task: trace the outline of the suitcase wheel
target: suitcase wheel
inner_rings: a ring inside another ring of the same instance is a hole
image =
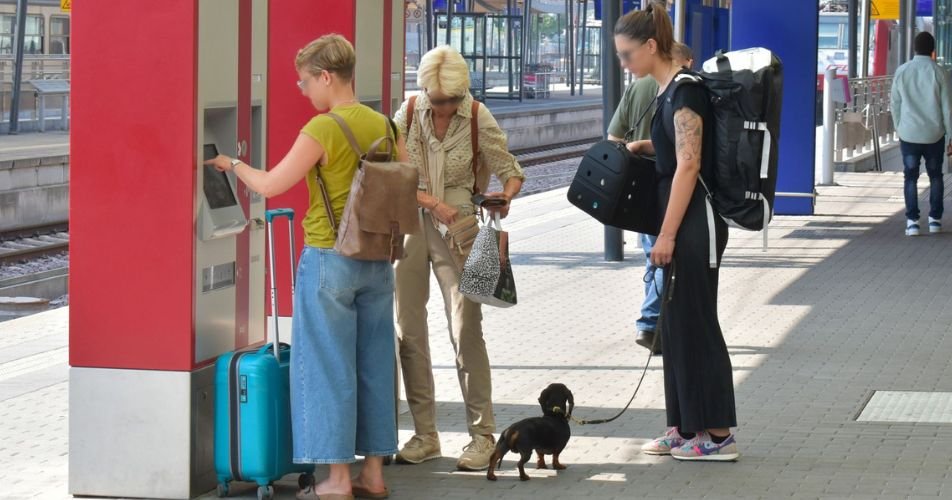
[[[274,496],[274,490],[273,486],[269,485],[267,486],[259,486],[257,490],[257,500],[272,500]]]
[[[313,486],[314,482],[314,476],[310,473],[301,473],[298,478],[298,485],[300,490],[304,490],[311,486]]]
[[[217,497],[222,498],[227,497],[229,493],[229,487],[227,483],[218,483],[216,490]]]

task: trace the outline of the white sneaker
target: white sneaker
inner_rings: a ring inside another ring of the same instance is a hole
[[[908,220],[905,232],[905,236],[919,236],[920,232],[919,224],[917,220]]]
[[[929,217],[929,232],[934,234],[941,232],[942,225],[940,220]]]

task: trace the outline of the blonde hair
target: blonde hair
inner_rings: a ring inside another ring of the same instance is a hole
[[[327,34],[313,41],[298,51],[295,60],[295,65],[298,70],[304,70],[313,75],[319,75],[323,69],[334,74],[346,82],[351,81],[353,77],[356,57],[352,44],[339,34]]]
[[[417,80],[419,87],[432,91],[436,91],[451,97],[462,97],[466,95],[470,87],[469,66],[458,51],[448,45],[439,46],[428,52],[422,57],[418,69],[418,76]]]

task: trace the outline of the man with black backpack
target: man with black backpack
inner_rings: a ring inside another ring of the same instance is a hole
[[[918,236],[920,232],[917,182],[920,174],[920,162],[924,159],[927,173],[930,179],[930,200],[929,233],[940,233],[943,210],[944,185],[943,180],[943,154],[952,155],[952,137],[952,85],[948,74],[933,61],[931,56],[935,48],[935,39],[930,33],[922,32],[917,35],[914,42],[916,57],[897,68],[891,93],[893,122],[900,138],[900,148],[903,160],[905,177],[904,192],[907,219],[905,234],[909,236]]]

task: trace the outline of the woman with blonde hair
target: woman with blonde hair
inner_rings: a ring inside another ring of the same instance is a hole
[[[405,101],[395,115],[395,122],[404,136],[410,161],[419,168],[422,182],[418,196],[423,232],[406,238],[406,257],[396,264],[396,301],[399,348],[406,395],[414,422],[415,434],[396,457],[399,462],[416,464],[442,456],[436,424],[436,409],[427,322],[427,306],[431,268],[438,282],[443,296],[451,341],[455,350],[457,371],[467,414],[468,429],[472,439],[456,463],[464,471],[487,469],[494,444],[495,423],[491,396],[492,392],[489,360],[481,326],[482,315],[480,305],[465,298],[459,291],[460,265],[470,251],[464,236],[476,226],[473,192],[485,190],[489,173],[495,174],[504,187],[502,192],[484,194],[497,199],[500,216],[508,215],[509,203],[520,191],[524,178],[521,168],[508,150],[506,136],[488,109],[474,100],[469,91],[469,67],[460,54],[449,46],[440,46],[423,55],[418,71],[418,83],[424,92]]]
[[[338,254],[334,249],[336,229],[328,218],[319,183],[322,179],[336,220],[340,221],[359,159],[339,125],[327,114],[315,116],[304,126],[287,155],[270,171],[259,170],[222,155],[209,162],[222,171],[232,170],[249,188],[268,197],[283,193],[303,179],[309,190],[309,207],[302,223],[305,234],[305,246],[298,265],[293,314],[290,387],[294,463],[329,464],[329,477],[323,482],[307,485],[296,495],[300,499],[353,499],[353,495],[381,499],[389,495],[382,472],[383,457],[396,453],[395,402],[395,357],[393,311],[394,272],[388,261],[359,261]],[[358,102],[352,84],[356,57],[352,45],[340,35],[324,35],[299,51],[295,60],[299,89],[317,111],[332,111],[348,125],[364,151],[377,139],[393,132],[389,118]],[[358,477],[351,479],[350,466],[357,454],[366,457]]]

